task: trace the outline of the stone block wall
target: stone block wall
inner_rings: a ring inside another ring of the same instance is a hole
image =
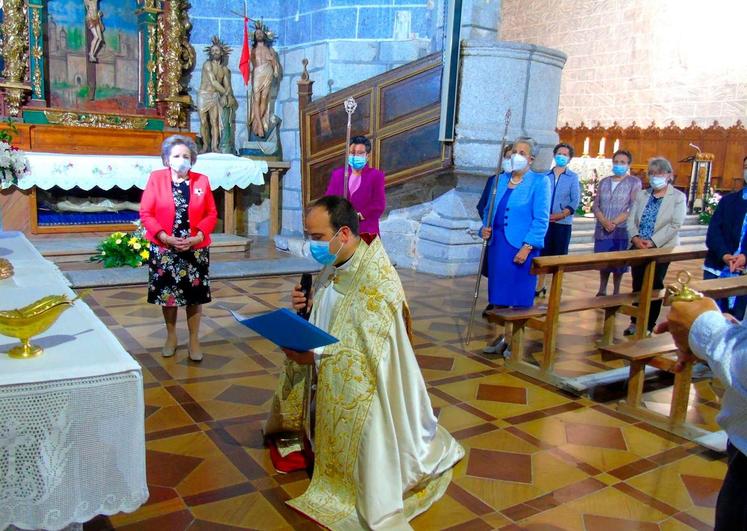
[[[302,59],[309,58],[309,75],[314,82],[315,97],[320,97],[414,60],[442,48],[445,0],[250,0],[247,5],[250,18],[261,18],[278,36],[274,46],[278,52],[283,73],[274,112],[282,119],[281,138],[284,159],[292,164],[283,181],[283,231],[292,233],[301,231],[301,187],[297,87],[302,70]],[[239,148],[247,138],[246,115],[247,94],[238,67],[243,35],[243,23],[240,17],[230,13],[223,0],[201,0],[194,2],[190,13],[193,23],[191,41],[197,52],[198,62],[190,84],[193,101],[197,103],[201,68],[206,56],[203,50],[216,34],[234,49],[229,60],[235,94],[239,103],[236,127],[236,144]],[[192,114],[191,130],[199,132],[199,116],[196,112]],[[238,11],[243,9],[238,2],[234,9]]]
[[[741,52],[747,48],[747,34],[744,30],[744,22],[747,18],[747,2],[730,2],[711,4],[689,0],[599,0],[571,3],[552,0],[502,0],[501,39],[542,45],[563,51],[569,56],[562,78],[558,124],[578,125],[582,121],[598,120],[605,126],[616,120],[624,126],[634,121],[645,127],[653,120],[661,126],[673,120],[678,126],[686,126],[693,120],[703,127],[717,120],[727,126],[747,116],[747,55]]]

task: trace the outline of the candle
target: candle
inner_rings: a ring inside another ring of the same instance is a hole
[[[619,149],[620,142],[619,138],[615,140],[613,148],[613,153],[618,151]]]
[[[586,137],[584,141],[583,154],[583,155],[587,156],[589,155],[590,139],[589,137]]]
[[[599,147],[599,151],[598,155],[603,156],[605,151],[606,138],[604,137],[601,138]]]

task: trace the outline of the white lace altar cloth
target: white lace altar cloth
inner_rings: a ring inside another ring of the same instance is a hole
[[[46,350],[40,357],[27,360],[10,359],[6,352],[19,341],[0,335],[0,530],[12,525],[24,529],[61,529],[71,524],[85,522],[100,514],[135,511],[148,497],[145,469],[144,409],[142,374],[139,366],[85,303],[78,300],[45,332],[32,339],[32,343],[43,346]],[[13,263],[16,275],[0,282],[0,310],[17,308],[48,294],[73,294],[61,273],[41,256],[21,233],[0,233],[0,255]]]
[[[26,152],[30,165],[30,172],[19,179],[17,186],[22,189],[30,189],[34,187],[47,190],[56,186],[66,190],[77,187],[84,190],[89,190],[96,187],[106,190],[116,187],[126,189],[134,187],[144,189],[151,172],[164,167],[160,156],[130,156],[62,154]],[[198,156],[194,171],[207,175],[213,190],[219,189],[246,188],[251,184],[264,185],[264,174],[269,170],[266,161],[257,161],[228,154],[206,153]]]

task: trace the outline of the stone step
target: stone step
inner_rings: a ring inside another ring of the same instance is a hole
[[[103,239],[99,236],[88,237],[30,238],[30,240],[43,256],[56,263],[85,262],[96,253],[96,247]],[[249,253],[252,242],[251,239],[235,235],[217,233],[212,235],[211,253]]]

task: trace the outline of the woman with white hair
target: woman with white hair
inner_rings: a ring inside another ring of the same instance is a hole
[[[489,205],[493,179],[498,179],[491,220],[487,208],[484,212],[482,237],[489,241],[487,250],[489,303],[496,308],[515,307],[524,308],[533,306],[536,277],[530,273],[532,259],[538,255],[544,244],[549,222],[550,184],[545,174],[531,171],[530,165],[534,159],[537,148],[533,139],[521,137],[514,141],[511,156],[510,170],[489,178],[483,193],[482,204]]]
[[[203,357],[200,347],[199,330],[201,315],[201,305],[211,301],[210,284],[208,273],[210,236],[216,225],[217,212],[208,177],[190,170],[197,157],[197,147],[192,139],[177,134],[165,139],[162,145],[162,161],[166,167],[151,173],[142,197],[140,215],[146,231],[146,238],[151,242],[149,260],[148,303],[161,305],[166,326],[167,338],[162,350],[163,357],[173,356],[177,347],[176,324],[178,307],[186,306],[187,321],[189,332],[188,354],[190,360],[200,362]]]
[[[631,249],[647,249],[657,247],[673,247],[679,244],[679,232],[686,215],[686,201],[685,194],[678,190],[671,184],[674,178],[672,164],[664,157],[655,157],[648,162],[648,179],[650,187],[639,192],[628,216],[627,227]],[[656,264],[654,276],[653,289],[664,289],[664,280],[669,264]],[[649,333],[653,330],[660,312],[662,300],[654,300],[651,305],[647,327]],[[633,266],[632,271],[633,292],[639,292],[643,286],[644,266]],[[631,325],[625,330],[624,335],[634,335],[636,331],[636,319],[631,317]]]

